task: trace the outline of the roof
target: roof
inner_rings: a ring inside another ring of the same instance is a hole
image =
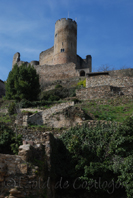
[[[105,75],[109,75],[109,72],[107,71],[103,72],[92,72],[85,74],[88,76],[92,76]]]

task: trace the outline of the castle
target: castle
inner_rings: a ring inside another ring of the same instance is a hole
[[[41,52],[39,56],[39,61],[31,61],[30,64],[34,66],[38,73],[40,77],[40,81],[52,81],[60,79],[64,79],[71,78],[77,76],[84,76],[91,71],[92,64],[92,60],[91,55],[86,55],[86,59],[82,59],[79,55],[77,55],[77,22],[69,18],[68,19],[64,18],[61,19],[56,21],[55,26],[54,42],[54,46],[46,50]],[[13,63],[12,66],[13,66],[17,63],[19,67],[22,63],[24,63],[28,65],[29,63],[20,60],[20,53],[18,52],[14,55],[13,59]]]

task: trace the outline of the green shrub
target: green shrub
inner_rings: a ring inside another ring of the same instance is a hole
[[[55,84],[55,89],[60,88],[62,88],[62,85],[58,84],[56,86]]]
[[[20,134],[18,134],[17,137],[15,136],[12,137],[12,142],[10,146],[11,146],[11,150],[13,153],[13,154],[17,155],[19,150],[19,146],[22,145],[22,135]]]
[[[8,108],[8,111],[9,115],[12,115],[16,113],[16,104],[17,103],[14,102],[10,103],[10,104]]]
[[[18,135],[16,138],[16,135],[12,129],[7,125],[4,123],[0,122],[0,153],[14,154],[18,154],[18,149],[19,147],[22,143],[22,135]]]
[[[82,85],[85,89],[86,87],[86,79],[84,80],[82,80],[77,83],[77,84],[80,88]]]
[[[133,169],[132,171],[133,163],[133,117],[129,117],[131,118],[126,119],[124,123],[120,125],[113,123],[105,122],[101,124],[99,123],[94,126],[89,126],[86,124],[69,129],[66,133],[62,134],[60,138],[66,147],[69,152],[70,158],[71,158],[70,163],[71,170],[68,174],[68,179],[79,178],[80,185],[83,181],[86,185],[86,189],[91,193],[95,193],[95,195],[104,195],[106,198],[109,192],[110,194],[112,190],[109,185],[106,185],[101,188],[99,187],[95,188],[96,183],[94,182],[99,182],[99,177],[101,184],[105,182],[109,184],[114,181],[114,188],[112,193],[117,194],[127,192],[127,198],[133,197]],[[89,184],[94,187],[92,189]],[[119,186],[119,188],[116,187]]]
[[[63,99],[67,97],[72,97],[76,96],[75,88],[69,88],[71,89],[65,88],[61,87],[63,88],[54,89],[49,91],[44,91],[46,92],[41,93],[40,99],[42,100],[53,101],[57,101],[61,99]]]

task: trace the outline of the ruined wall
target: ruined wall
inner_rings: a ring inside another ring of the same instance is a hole
[[[86,78],[86,88],[99,86],[112,85],[110,86],[122,87],[129,86],[133,84],[133,77],[126,76],[120,77],[122,76],[118,76],[102,75],[98,75],[94,76],[90,76]]]
[[[133,94],[133,86],[123,87],[115,87],[107,85],[103,85],[103,86],[90,87],[85,89],[76,90],[76,97],[77,95],[78,99],[83,100],[95,99],[106,98],[114,97],[116,95],[120,95],[118,96],[122,95],[131,96],[132,98]]]
[[[5,198],[5,194],[6,195],[10,192],[9,198],[30,197],[36,197],[41,198],[43,194],[44,195],[48,198],[54,198],[54,189],[52,188],[53,184],[53,180],[51,178],[51,155],[50,157],[51,149],[51,142],[53,138],[52,134],[48,133],[44,133],[46,134],[43,134],[43,141],[40,145],[41,139],[39,143],[40,144],[36,144],[30,140],[29,142],[25,141],[23,141],[23,145],[20,146],[18,155],[0,154],[0,194],[1,198]],[[33,137],[33,132],[32,135]],[[45,154],[44,152],[45,149]]]
[[[0,81],[0,98],[5,95],[5,85],[3,81],[1,79]]]
[[[66,102],[68,103],[63,103],[56,105],[55,105],[52,107],[43,111],[32,115],[28,117],[28,118],[27,122],[31,124],[41,125],[46,124],[47,124],[48,120],[49,120],[51,115],[55,114],[55,113],[63,111],[63,109],[68,108],[66,107],[74,106],[74,102]],[[55,127],[57,127],[56,125]]]
[[[14,65],[20,61],[20,53],[18,52],[16,53],[15,53],[13,57],[12,67],[12,69]]]
[[[39,75],[41,84],[43,84],[43,82],[48,82],[52,81],[50,82],[57,80],[70,78],[74,77],[79,76],[78,70],[77,72],[75,69],[76,65],[73,63],[66,63],[68,64],[56,65],[51,65],[35,66],[35,68],[36,70]]]
[[[54,47],[52,47],[40,53],[39,60],[39,65],[43,65],[48,64],[49,65],[53,65],[53,59],[54,51]]]

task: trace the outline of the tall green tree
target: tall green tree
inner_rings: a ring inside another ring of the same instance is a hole
[[[27,66],[24,64],[18,67],[17,63],[10,72],[8,76],[7,82],[6,85],[6,98],[9,99],[13,99],[17,100],[26,99],[31,101],[39,99],[38,98],[38,96],[40,92],[39,75],[37,74],[35,69],[31,65]]]

